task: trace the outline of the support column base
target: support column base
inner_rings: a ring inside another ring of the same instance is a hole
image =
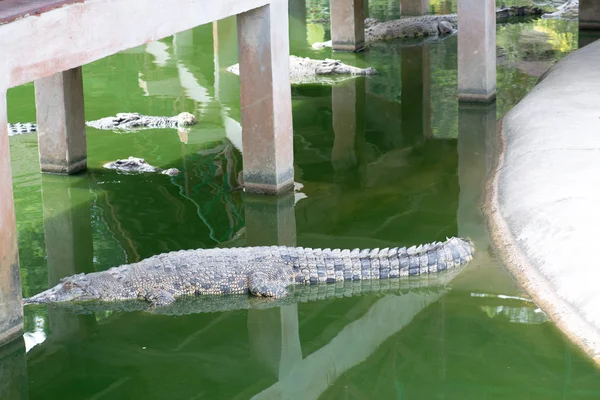
[[[40,162],[40,168],[43,173],[49,173],[56,174],[69,175],[74,174],[86,170],[87,166],[87,157],[78,161],[68,164],[64,163],[60,163],[42,160]]]
[[[259,194],[274,195],[278,195],[293,191],[294,185],[294,180],[292,179],[281,184],[277,185],[272,185],[261,183],[253,183],[252,181],[248,182],[247,181],[248,178],[245,175],[243,187],[245,192],[250,193]]]
[[[346,52],[357,52],[364,51],[366,48],[364,40],[363,42],[357,43],[356,44],[352,43],[340,43],[332,42],[332,47],[333,51]]]
[[[22,319],[18,322],[10,328],[0,333],[0,347],[10,342],[23,335],[23,331],[24,327]]]
[[[496,100],[497,94],[495,90],[488,94],[458,93],[458,98],[459,102],[472,103],[490,103]]]

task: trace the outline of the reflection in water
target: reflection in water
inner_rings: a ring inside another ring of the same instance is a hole
[[[0,347],[0,399],[7,400],[25,400],[29,398],[28,393],[28,385],[27,362],[25,348],[23,339],[19,338]]]
[[[110,312],[78,315],[44,307],[26,309],[29,392],[18,389],[26,372],[23,349],[8,379],[1,379],[0,398],[222,399],[241,398],[390,398],[447,399],[596,398],[600,392],[597,372],[519,292],[511,278],[490,256],[484,222],[479,211],[486,174],[490,166],[496,117],[511,107],[536,80],[525,61],[553,60],[569,52],[573,27],[556,22],[533,21],[499,27],[498,42],[504,54],[499,71],[498,103],[480,107],[456,103],[456,38],[409,47],[403,42],[393,42],[343,60],[356,66],[373,65],[381,74],[331,87],[293,87],[295,174],[303,193],[270,198],[245,195],[239,188],[241,137],[238,78],[223,69],[237,62],[236,19],[228,18],[86,66],[86,101],[95,117],[132,110],[152,115],[174,115],[181,111],[194,111],[201,122],[185,135],[165,130],[122,135],[105,132],[88,132],[90,173],[73,178],[42,176],[37,171],[35,137],[13,137],[11,143],[24,290],[29,296],[44,289],[65,274],[100,269],[179,249],[250,245],[297,245],[321,248],[392,247],[427,242],[458,234],[470,237],[477,246],[476,260],[450,282],[437,282],[426,287],[403,286],[394,290],[351,290],[336,299],[326,290],[309,290],[298,304],[262,310],[239,310],[173,315]],[[303,21],[328,16],[329,1],[290,1],[292,53],[303,56],[330,58],[329,52],[312,53],[306,38],[329,35],[328,26]],[[179,168],[183,173],[173,178],[158,175],[126,176],[99,168],[105,161],[140,154],[155,166]],[[11,120],[31,120],[32,86],[16,88],[9,93]],[[541,36],[521,33],[543,29],[551,45],[519,53],[518,40]],[[376,17],[398,16],[399,2],[369,1]],[[452,13],[455,1],[430,1],[431,9]]]

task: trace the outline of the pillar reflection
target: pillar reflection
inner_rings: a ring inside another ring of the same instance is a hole
[[[24,342],[23,338],[20,337],[0,347],[0,399],[5,400],[24,400],[29,398],[28,393],[28,383],[27,362]]]
[[[248,327],[251,350],[253,354],[275,377],[280,378],[286,377],[295,364],[302,359],[299,333],[297,304],[262,310],[252,309],[248,311]],[[246,194],[244,201],[246,224],[246,246],[268,246],[272,245],[289,246],[296,246],[296,224],[294,208],[294,193],[289,193],[282,196],[265,196]]]
[[[66,177],[51,175],[42,175],[42,194],[46,250],[48,274],[48,288],[57,285],[61,278],[82,272],[86,273],[93,272],[93,249],[90,207],[91,194],[86,176]],[[79,335],[85,335],[90,327],[95,325],[95,320],[90,316],[74,315],[64,310],[48,308],[48,324],[54,340],[62,341],[67,340]]]
[[[403,47],[401,51],[402,59],[402,85],[401,102],[402,128],[403,136],[411,142],[417,142],[432,137],[431,120],[431,71],[430,48],[428,44],[422,44],[424,45]]]

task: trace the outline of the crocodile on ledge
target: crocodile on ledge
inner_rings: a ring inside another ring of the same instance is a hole
[[[382,41],[405,38],[434,37],[447,35],[455,33],[458,28],[458,14],[445,14],[443,15],[427,15],[411,17],[405,17],[398,19],[386,21],[381,21],[371,18],[365,19],[365,44],[368,45],[378,41]],[[497,21],[505,20],[513,17],[524,16],[543,15],[544,9],[532,6],[514,6],[510,7],[504,7],[496,10],[496,17]],[[313,49],[321,49],[325,47],[332,47],[332,41],[320,42],[312,44]]]
[[[174,117],[158,116],[148,116],[137,113],[119,113],[115,116],[107,117],[92,121],[86,122],[86,125],[97,129],[106,130],[134,130],[145,129],[168,128],[179,128],[188,127],[197,123],[195,116],[187,112],[183,112]],[[33,123],[17,123],[13,124],[9,123],[8,128],[9,136],[17,134],[31,133],[37,131],[37,124]]]
[[[289,59],[290,79],[290,84],[333,84],[346,79],[359,76],[373,75],[378,73],[373,67],[363,68],[356,67],[343,63],[339,60],[328,59],[322,60],[318,60],[290,55]],[[227,68],[227,71],[239,75],[239,64],[235,64]]]
[[[351,281],[376,280],[429,274],[447,270],[469,262],[472,258],[474,250],[472,243],[458,238],[452,238],[445,241],[405,248],[363,250],[315,249],[296,247],[254,247],[225,249],[187,250],[157,255],[136,263],[115,267],[106,271],[75,275],[64,279],[56,286],[25,300],[24,304],[92,301],[109,302],[133,300],[144,300],[152,306],[164,307],[174,302],[177,298],[195,295],[249,294],[260,297],[284,298],[288,293],[288,287],[293,284],[329,284]]]

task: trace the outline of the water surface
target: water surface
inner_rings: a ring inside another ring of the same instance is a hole
[[[506,112],[528,91],[547,67],[577,47],[577,27],[564,21],[518,20],[498,27],[498,101],[488,107],[459,106],[456,100],[456,37],[426,43],[395,41],[359,54],[332,55],[354,65],[375,67],[381,74],[348,81],[335,86],[293,86],[295,174],[299,189],[292,195],[274,199],[245,195],[237,189],[240,169],[239,79],[223,70],[237,61],[235,19],[208,25],[101,60],[84,67],[86,119],[133,111],[154,115],[174,115],[182,111],[194,112],[200,123],[187,135],[171,130],[118,133],[88,129],[88,172],[68,178],[39,174],[36,135],[23,135],[10,138],[24,296],[33,295],[55,284],[62,276],[105,269],[160,253],[191,248],[275,244],[321,247],[389,247],[425,243],[457,235],[472,237],[477,247],[477,258],[449,284],[407,285],[402,290],[336,299],[313,300],[293,306],[176,316],[111,312],[77,315],[44,306],[25,309],[27,357],[14,359],[13,397],[36,399],[186,399],[307,398],[388,399],[586,399],[600,396],[600,382],[597,370],[518,289],[511,277],[493,258],[479,209],[485,175],[493,163],[491,152],[496,117]],[[307,1],[306,10],[301,3],[291,3],[291,53],[316,58],[333,57],[329,51],[312,51],[311,43],[329,39],[329,25],[312,21],[328,16],[328,1]],[[127,176],[100,168],[104,162],[132,155],[145,158],[152,166],[180,168],[180,176],[147,175]],[[8,91],[9,122],[35,120],[33,84]],[[398,2],[370,0],[372,16],[383,19],[399,16]],[[455,1],[431,1],[432,13],[455,12]]]

